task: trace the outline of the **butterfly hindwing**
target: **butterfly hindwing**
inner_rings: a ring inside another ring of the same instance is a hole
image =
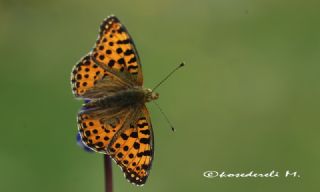
[[[128,122],[124,123],[129,127],[123,127],[117,135],[117,137],[112,140],[108,148],[110,156],[113,158],[122,169],[125,174],[125,177],[132,183],[139,185],[143,185],[146,181],[148,177],[152,162],[153,158],[153,134],[152,127],[149,115],[147,109],[144,105],[136,111],[134,115],[128,118]]]
[[[88,98],[99,98],[126,88],[129,87],[121,79],[101,67],[93,61],[91,56],[87,55],[80,60],[77,65],[73,68],[71,78],[72,89],[75,96],[79,97]]]
[[[72,71],[71,79],[72,89],[75,96],[82,96],[86,91],[94,86],[97,82],[98,81],[102,79],[109,74],[108,73],[105,69],[104,69],[100,67],[91,59],[90,55],[86,55],[88,56],[83,57],[75,66]]]
[[[130,84],[135,85],[142,85],[143,81],[142,72],[139,57],[133,41],[125,27],[120,23],[119,19],[114,16],[110,16],[101,24],[100,29],[100,33],[95,46],[91,54],[94,60],[102,67],[106,69]]]
[[[114,136],[121,128],[130,112],[123,111],[119,111],[119,109],[111,110],[113,109],[105,110],[100,109],[96,110],[87,110],[83,109],[85,110],[79,112],[78,117],[78,128],[81,136],[82,142],[90,148],[95,151],[103,153],[107,153],[107,148],[109,144]]]

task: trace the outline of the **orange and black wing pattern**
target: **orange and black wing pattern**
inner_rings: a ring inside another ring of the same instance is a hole
[[[73,94],[78,97],[80,97],[84,95],[87,90],[95,86],[96,83],[100,80],[109,75],[111,74],[107,72],[107,71],[99,66],[93,61],[89,55],[83,57],[75,66],[72,71],[71,78],[71,82]]]
[[[129,84],[136,86],[141,86],[143,83],[143,79],[141,66],[138,54],[133,41],[124,25],[120,23],[119,19],[115,16],[111,16],[104,20],[100,27],[100,33],[95,45],[91,53],[92,58],[97,63],[103,68],[111,72],[125,81]]]
[[[95,111],[85,110],[78,113],[78,127],[83,143],[94,151],[103,153],[107,153],[107,148],[115,135],[123,126],[127,118],[131,111],[124,112],[117,115],[109,114],[110,118],[107,119],[103,116],[99,115],[95,115]]]
[[[146,107],[142,106],[131,118],[129,116],[128,121],[124,124],[130,127],[123,127],[117,135],[111,142],[108,149],[110,155],[117,163],[122,169],[128,181],[137,185],[143,185],[146,181],[148,177],[151,168],[153,157],[153,134],[152,127],[150,119],[149,114]]]
[[[113,74],[105,69],[101,67],[93,61],[89,54],[80,60],[75,66],[72,71],[71,78],[71,84],[73,93],[76,97],[89,98],[100,98],[109,94],[111,94],[120,90],[126,89],[129,85]]]

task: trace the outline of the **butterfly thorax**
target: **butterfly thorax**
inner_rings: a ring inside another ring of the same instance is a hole
[[[158,99],[159,95],[160,94],[151,91],[151,89],[146,89],[139,87],[135,87],[137,88],[132,88],[124,90],[119,91],[104,97],[92,100],[89,103],[85,104],[86,109],[87,108],[112,108],[116,107],[119,108],[134,107],[138,105],[144,104],[145,102],[149,102],[153,100]]]

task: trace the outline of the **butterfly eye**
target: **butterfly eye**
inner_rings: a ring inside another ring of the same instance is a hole
[[[155,100],[159,98],[159,94],[155,92],[154,92],[150,89],[144,89],[145,98],[146,102],[151,102],[149,101]]]
[[[151,99],[154,100],[158,99],[159,98],[159,94],[155,92],[152,92],[151,95]]]

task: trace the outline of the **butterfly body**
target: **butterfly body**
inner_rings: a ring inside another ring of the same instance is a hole
[[[98,38],[94,47],[90,53],[81,59],[79,63],[73,68],[71,76],[71,84],[74,95],[87,101],[81,109],[77,116],[78,124],[78,128],[83,143],[90,148],[95,151],[109,155],[120,166],[128,181],[137,185],[143,185],[146,181],[149,175],[153,159],[154,140],[150,116],[145,103],[153,100],[158,99],[159,95],[150,89],[143,88],[143,80],[141,64],[138,54],[132,39],[123,24],[115,16],[111,16],[103,21]]]
[[[158,95],[157,93],[153,93],[150,89],[145,89],[138,87],[134,88],[130,88],[126,90],[122,90],[117,92],[112,95],[107,96],[100,98],[92,100],[84,105],[85,108],[113,108],[117,107],[122,108],[128,108],[130,107],[135,108],[143,104],[152,100],[158,99]]]

